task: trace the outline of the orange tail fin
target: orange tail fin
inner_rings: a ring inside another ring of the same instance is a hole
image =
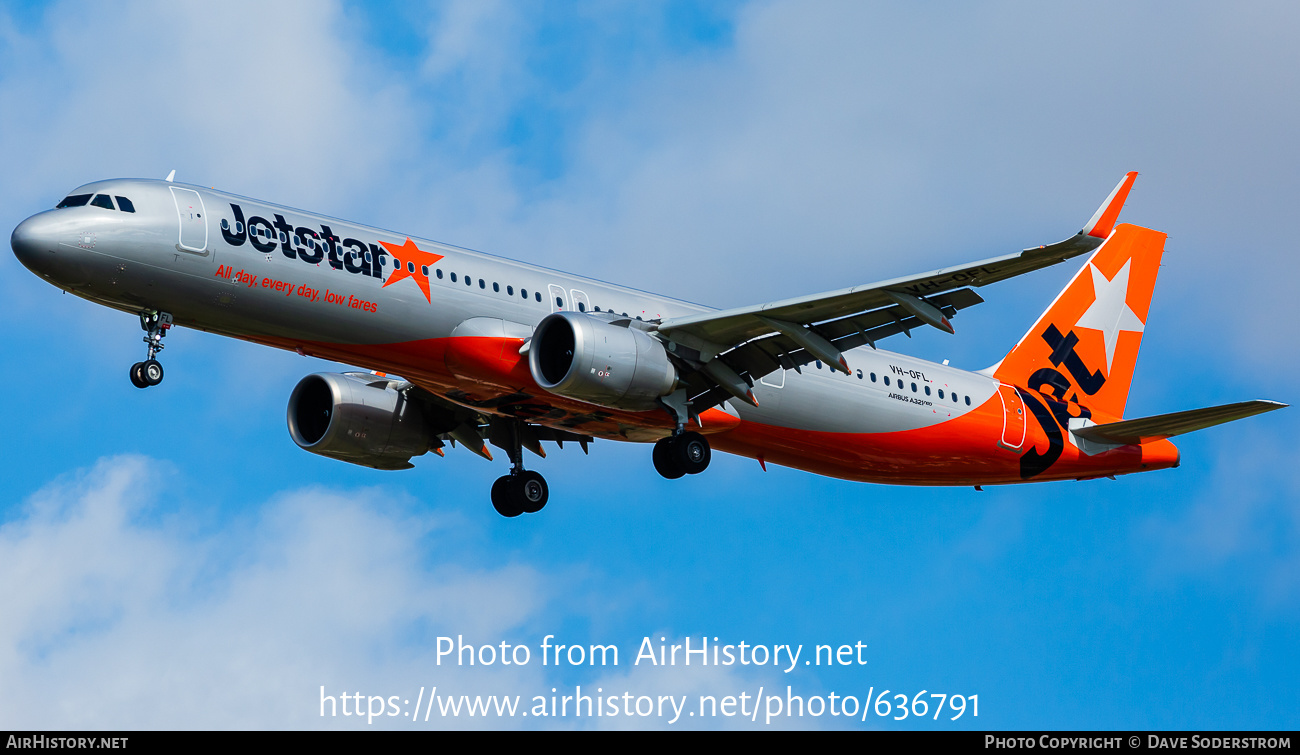
[[[1053,395],[1060,400],[1074,402],[1098,414],[1117,419],[1123,416],[1167,234],[1131,225],[1120,224],[1022,339],[998,365],[993,375],[1002,381]]]

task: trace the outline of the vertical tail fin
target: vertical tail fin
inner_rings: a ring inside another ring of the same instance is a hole
[[[1063,401],[1070,401],[1111,418],[1122,418],[1167,234],[1131,225],[1119,224],[1036,323],[995,369],[994,376],[1002,381],[1051,394]]]

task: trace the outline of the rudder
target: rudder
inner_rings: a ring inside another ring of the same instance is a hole
[[[1117,419],[1123,416],[1167,234],[1128,224],[1118,225],[1025,336],[996,367],[993,376],[1002,381],[1052,395],[1060,400],[1075,402],[1097,414]]]

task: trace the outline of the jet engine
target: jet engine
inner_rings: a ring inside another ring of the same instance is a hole
[[[656,409],[656,400],[675,391],[678,381],[677,372],[661,342],[643,330],[614,324],[582,313],[567,311],[552,313],[540,322],[529,345],[529,367],[534,380],[543,388],[558,395],[610,408],[639,411]]]
[[[425,454],[432,446],[432,437],[420,408],[407,399],[405,394],[391,387],[391,381],[364,373],[316,373],[303,378],[292,392],[287,409],[288,429],[295,443],[304,450],[324,456],[381,470],[411,469],[410,457]]]

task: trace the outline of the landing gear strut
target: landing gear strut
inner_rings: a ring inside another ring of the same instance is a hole
[[[162,382],[164,375],[163,366],[154,358],[164,347],[161,341],[173,324],[171,313],[153,311],[140,312],[141,327],[147,334],[143,340],[149,347],[146,361],[134,363],[130,370],[131,381],[137,388],[145,388],[158,385]]]
[[[537,513],[547,504],[549,496],[548,486],[542,475],[534,471],[524,470],[522,460],[522,444],[519,428],[512,427],[507,449],[512,465],[510,474],[498,478],[494,483],[491,490],[492,503],[497,512],[503,516],[512,518],[524,513]]]

